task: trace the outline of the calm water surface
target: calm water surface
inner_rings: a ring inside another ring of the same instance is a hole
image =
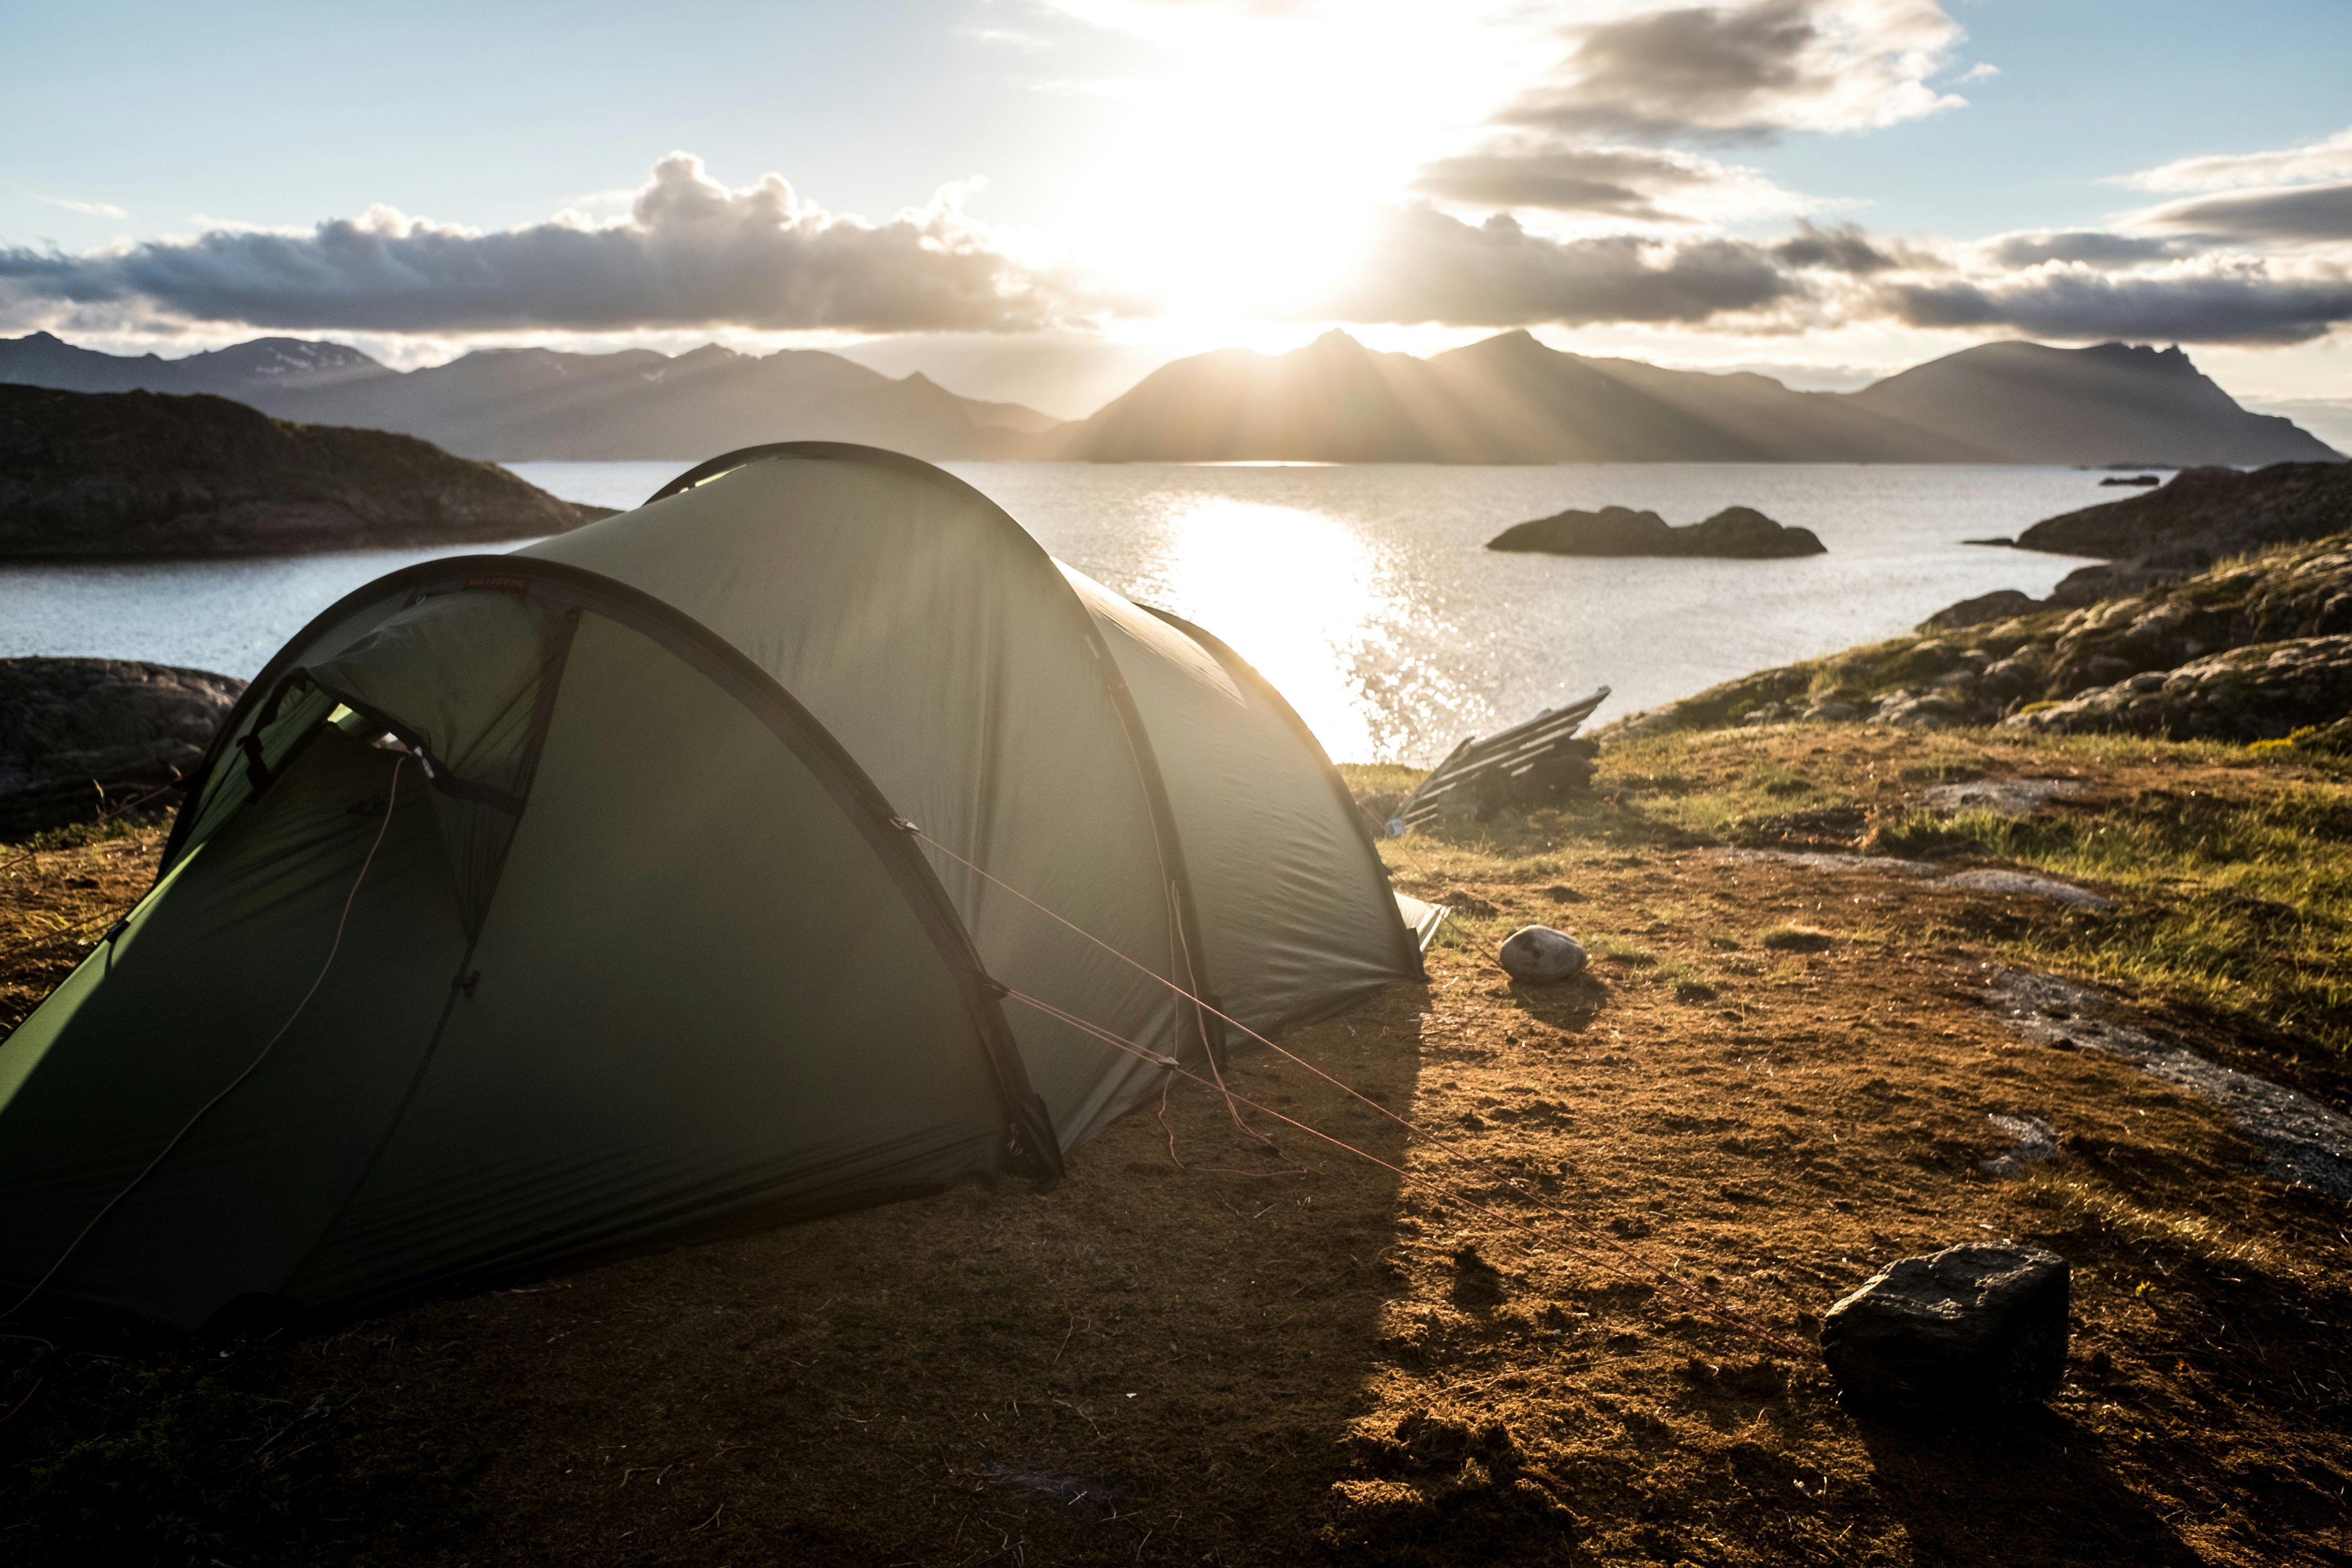
[[[1056,555],[1136,599],[1171,610],[1224,637],[1283,689],[1336,758],[1431,762],[1458,740],[1609,684],[1603,720],[1691,693],[1743,672],[1896,634],[1952,601],[2004,586],[2043,594],[2079,560],[1961,545],[2105,498],[2093,473],[2061,468],[1795,465],[1599,465],[1555,467],[1079,465],[961,463],[946,466],[1000,502]],[[306,620],[344,592],[394,568],[448,551],[397,551],[232,562],[0,567],[0,656],[43,652],[147,658],[248,677]],[[1486,552],[1483,542],[1507,525],[1573,505],[1651,508],[1679,525],[1738,502],[1819,533],[1830,553],[1791,562],[1580,560]],[[509,466],[558,496],[607,505],[634,506],[688,464],[542,462]]]

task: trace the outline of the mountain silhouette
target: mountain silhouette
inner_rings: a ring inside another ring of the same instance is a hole
[[[311,424],[359,426],[415,436],[463,456],[500,459],[700,458],[732,448],[781,439],[834,439],[887,447],[935,460],[1032,456],[1040,434],[1062,423],[1023,405],[961,399],[918,374],[896,380],[835,354],[812,350],[748,356],[713,343],[673,358],[646,349],[591,354],[538,349],[481,350],[438,366],[402,373],[341,344],[271,337],[177,360],[111,355],[79,348],[44,332],[0,342],[0,381],[84,392],[150,391],[227,396],[278,417]]]
[[[0,342],[0,381],[90,392],[144,390],[227,395],[282,418],[408,433],[465,456],[507,459],[692,458],[782,438],[859,441],[935,459],[1517,463],[1677,461],[2239,465],[2341,458],[2293,422],[2244,410],[2179,351],[2109,343],[2073,350],[2014,342],[1977,346],[1918,365],[1852,394],[1795,391],[1762,374],[1699,373],[1556,351],[1519,330],[1426,358],[1373,351],[1336,330],[1287,354],[1216,351],[1167,363],[1086,420],[1066,424],[1024,405],[958,397],[919,373],[898,380],[821,350],[748,355],[712,344],[673,357],[643,349],[588,355],[540,349],[479,350],[440,366],[401,373],[342,344],[272,337],[175,360],[96,353],[43,333]]]
[[[1169,363],[1064,435],[1058,454],[1083,460],[1266,460],[1480,462],[1661,461],[2257,464],[2340,456],[2287,420],[2249,413],[2199,372],[2182,353],[2109,344],[2076,351],[2014,342],[1975,347],[1916,367],[1853,394],[1794,391],[1759,374],[1703,374],[1555,351],[1518,331],[1427,358],[1374,352],[1336,330],[1288,354],[1223,350]]]

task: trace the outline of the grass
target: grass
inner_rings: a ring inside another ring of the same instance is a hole
[[[2305,748],[1959,731],[1927,733],[1868,727],[1786,724],[1622,740],[1603,752],[1593,795],[1556,807],[1421,832],[1390,848],[1392,868],[1442,879],[1534,882],[1570,877],[1575,857],[1673,853],[1705,844],[1849,850],[1935,860],[2000,862],[2094,886],[2118,904],[2103,918],[2023,923],[1997,939],[2003,957],[2074,973],[2202,1010],[2236,1031],[2315,1046],[2339,1061],[2352,1053],[2352,763]],[[1939,816],[1924,805],[1925,786],[1990,776],[2078,777],[2087,793],[2022,816],[1982,809]],[[1396,769],[1352,770],[1356,779],[1397,790]],[[1616,954],[1606,937],[1588,943],[1599,958]]]

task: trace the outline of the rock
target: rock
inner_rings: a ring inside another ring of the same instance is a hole
[[[1571,509],[1547,518],[1515,525],[1487,542],[1488,550],[1516,552],[1540,552],[1580,556],[1651,556],[1763,559],[1822,554],[1826,549],[1811,531],[1780,524],[1751,508],[1730,506],[1696,524],[1673,528],[1655,512],[1612,506],[1594,511]]]
[[[2054,733],[2102,732],[2246,742],[2286,737],[2301,728],[2329,724],[2352,713],[2352,636],[2337,635],[2236,647],[2164,670],[2131,670],[2127,659],[2084,661],[2094,674],[2109,674],[2112,682],[2001,721],[2004,728]]]
[[[2292,1088],[2211,1062],[2176,1037],[2096,1015],[2110,1012],[2114,999],[2103,992],[2053,976],[2008,969],[1995,973],[1986,994],[1986,1004],[2015,1031],[2038,1044],[2115,1057],[2134,1064],[2146,1073],[2204,1097],[2231,1115],[2241,1131],[2266,1153],[2269,1172],[2279,1180],[2352,1200],[2352,1119]]]
[[[2053,800],[2068,798],[2082,793],[2087,787],[2081,780],[2060,778],[2012,778],[1931,785],[1923,794],[1929,809],[1947,815],[1968,809],[1981,809],[2025,816]]]
[[[2056,1130],[2048,1121],[2031,1115],[2008,1115],[1988,1113],[1987,1123],[2013,1141],[2014,1146],[2010,1152],[1978,1161],[1978,1168],[1988,1174],[2004,1178],[2019,1174],[2025,1165],[2054,1158],[2058,1152]]]
[[[1503,942],[1498,954],[1499,963],[1512,978],[1528,984],[1545,984],[1568,979],[1581,972],[1589,963],[1586,950],[1573,939],[1552,928],[1530,925],[1516,931]]]
[[[2015,893],[2045,898],[2079,909],[2105,911],[2116,907],[2111,900],[2073,884],[2037,875],[1997,868],[1986,868],[1959,872],[1941,879],[1941,885],[1981,892]]]
[[[2150,474],[2129,476],[2111,476],[2104,478],[2097,482],[2103,487],[2154,487],[2161,482],[2158,476]]]
[[[1922,622],[1916,629],[1924,634],[1959,629],[2037,613],[2048,607],[2042,602],[2017,590],[2002,589],[1956,603]]]
[[[157,664],[95,658],[0,658],[0,837],[11,838],[94,816],[109,804],[121,805],[194,768],[246,684],[227,677]],[[174,803],[168,795],[152,809],[166,810]]]
[[[255,554],[509,540],[559,533],[610,512],[560,500],[495,464],[457,458],[421,439],[375,431],[281,422],[226,398],[133,393],[100,395],[0,384],[0,555],[19,558]]]
[[[1907,1420],[1970,1419],[2030,1409],[2054,1393],[2063,1373],[2069,1330],[2070,1270],[2065,1259],[2040,1248],[1965,1244],[1929,1256],[1905,1258],[1879,1272],[1829,1310],[1822,1333],[1822,1356],[1848,1405],[1881,1416]]]

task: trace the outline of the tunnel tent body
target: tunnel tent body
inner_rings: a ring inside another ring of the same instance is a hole
[[[705,464],[641,508],[511,554],[428,562],[380,579],[331,608],[271,660],[225,726],[175,824],[154,888],[0,1049],[0,1285],[58,1295],[191,1329],[254,1298],[319,1310],[891,1199],[990,1171],[1044,1174],[1161,1079],[1162,1068],[1016,1000],[1033,996],[1162,1056],[1191,1061],[1224,1045],[1221,1025],[1186,992],[1268,1035],[1332,1012],[1419,968],[1419,949],[1335,771],[1276,692],[1216,639],[1069,573],[978,491],[925,464],[865,448],[795,443]]]

